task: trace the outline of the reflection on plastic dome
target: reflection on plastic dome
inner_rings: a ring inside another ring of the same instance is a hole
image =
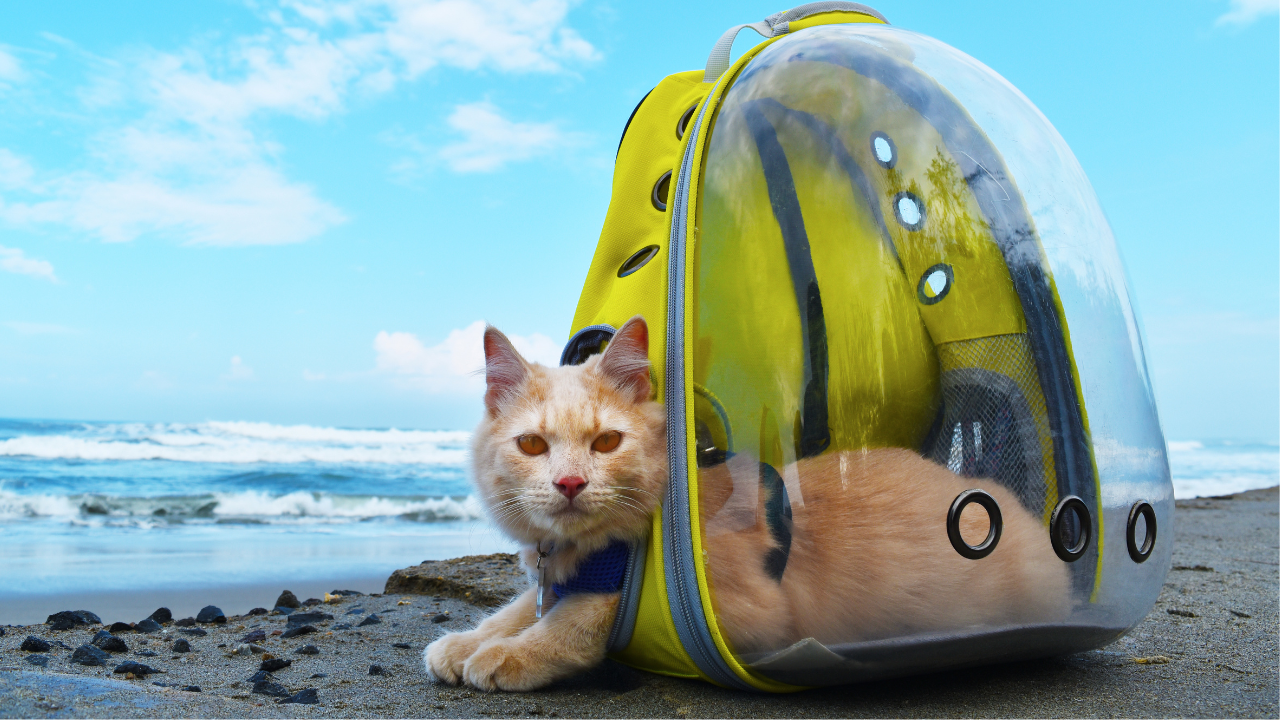
[[[883,25],[835,25],[797,31],[762,50],[734,80],[715,116],[705,162],[694,266],[692,381],[700,517],[717,620],[742,662],[771,678],[801,684],[844,681],[874,664],[878,673],[945,665],[949,641],[971,659],[1051,654],[1098,646],[1134,625],[1152,604],[1168,567],[1171,542],[1156,543],[1150,562],[1139,562],[1125,541],[1131,507],[1150,502],[1157,527],[1171,528],[1172,490],[1138,334],[1113,240],[1086,178],[1060,137],[1030,102],[990,69],[935,40]],[[985,491],[961,513],[952,504],[971,488]]]

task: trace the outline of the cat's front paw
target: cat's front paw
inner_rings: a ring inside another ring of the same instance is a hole
[[[554,669],[547,666],[547,662],[537,662],[527,649],[511,639],[498,639],[483,644],[467,659],[463,673],[463,678],[467,684],[484,691],[528,691],[540,688],[551,683],[555,678]]]
[[[424,651],[424,661],[427,671],[438,680],[453,685],[459,684],[462,680],[465,664],[480,644],[480,640],[474,632],[462,632],[458,633],[450,633],[430,644]]]

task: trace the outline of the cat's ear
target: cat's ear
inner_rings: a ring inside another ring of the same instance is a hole
[[[502,332],[491,326],[487,326],[484,335],[483,342],[486,364],[485,368],[487,389],[484,400],[485,404],[491,415],[497,415],[502,407],[512,398],[529,373],[528,365],[506,336]]]
[[[598,366],[598,371],[622,391],[631,395],[635,402],[645,402],[651,398],[651,386],[649,378],[648,337],[647,325],[643,317],[637,315],[626,322],[612,338],[602,357]]]

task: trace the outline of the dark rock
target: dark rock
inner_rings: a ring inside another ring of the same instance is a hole
[[[135,651],[135,655],[139,656],[148,657],[153,657],[158,656],[156,652],[149,650],[142,650],[140,651]]]
[[[90,644],[85,644],[77,648],[73,653],[71,662],[87,666],[100,666],[105,665],[110,658],[109,654],[102,650]]]
[[[361,614],[365,613],[365,609],[361,607],[357,607],[349,610],[344,615],[352,615]]]
[[[168,623],[173,621],[173,617],[169,608],[165,607],[160,607],[147,618],[162,624]]]
[[[100,618],[93,613],[85,610],[63,611],[48,616],[46,624],[56,631],[64,631],[80,625],[101,624]]]
[[[109,631],[113,634],[124,632],[130,632],[134,631],[134,625],[123,622],[115,622],[109,627]]]
[[[508,600],[528,588],[528,579],[514,554],[495,554],[484,556],[470,556],[447,560],[425,562],[415,566],[395,571],[387,580],[384,594],[414,594],[457,598],[479,606],[495,607],[505,604]]]
[[[133,661],[126,661],[117,666],[113,672],[117,674],[133,673],[135,676],[144,677],[150,674],[162,672],[147,665]]]
[[[443,613],[438,613],[431,618],[431,622],[438,624],[445,622],[451,619],[450,615]]]
[[[320,652],[317,646],[313,645],[305,645],[296,650],[294,654],[311,655],[316,655]]]
[[[42,668],[47,666],[49,662],[49,657],[41,654],[33,654],[25,656],[25,659],[28,663]]]
[[[49,642],[43,639],[29,635],[23,642],[19,649],[29,652],[48,652],[51,646]]]
[[[250,683],[256,683],[264,681],[273,681],[274,677],[271,673],[260,670],[255,672],[247,681]]]
[[[249,616],[258,616],[267,615],[269,611],[265,608],[259,607],[255,607],[246,614]]]
[[[282,633],[281,638],[284,639],[310,634],[318,632],[318,629],[314,626],[308,625],[290,627]]]
[[[287,623],[290,627],[304,625],[333,620],[334,616],[330,614],[321,612],[297,612],[289,615]]]
[[[273,658],[271,659],[263,660],[260,666],[261,671],[273,673],[286,668],[292,664],[292,660],[280,658]]]
[[[407,643],[393,643],[393,647],[401,649],[411,649],[411,645]]]
[[[352,627],[349,623],[340,623],[332,627],[335,630],[346,630]]]
[[[351,590],[334,590],[328,594],[335,596],[342,596],[346,597],[355,596],[363,596],[362,592]]]
[[[162,629],[161,625],[155,621],[150,619],[145,619],[135,625],[135,629],[137,632],[148,633],[155,633],[161,631]]]
[[[278,598],[274,605],[278,608],[288,608],[295,609],[301,607],[301,604],[293,593],[288,590],[284,590]]]
[[[325,678],[329,676],[325,673],[315,673],[308,678],[310,679],[314,679]]]
[[[226,617],[222,610],[215,606],[210,605],[202,608],[195,618],[198,623],[217,623],[222,624],[226,622]]]
[[[195,637],[203,637],[208,635],[207,631],[201,628],[196,627],[194,628],[184,628],[178,631],[183,634]]]
[[[194,685],[189,685],[181,688],[182,691],[187,692],[193,692],[198,693],[202,692],[201,687]]]
[[[381,665],[373,664],[369,666],[368,674],[373,676],[377,676],[390,675]]]
[[[278,701],[278,704],[318,704],[318,696],[316,688],[307,688],[287,698]]]
[[[357,626],[360,627],[372,625],[377,624],[381,624],[381,620],[377,614],[371,614],[360,622]]]
[[[251,692],[255,694],[267,695],[272,697],[285,698],[290,696],[289,691],[280,684],[267,680],[263,680],[255,683]]]
[[[223,643],[217,645],[218,648],[226,648],[227,646],[227,644]]]
[[[241,638],[241,642],[246,643],[260,643],[266,641],[266,630],[258,629],[248,633]]]
[[[192,649],[190,642],[184,638],[180,638],[174,641],[172,648],[172,652],[179,653],[189,653]]]
[[[302,602],[304,606],[310,607],[322,604],[322,600],[315,598],[310,598]]]
[[[294,612],[295,612],[296,608],[291,608],[280,606],[275,607],[273,612],[284,615],[289,615]]]
[[[196,625],[196,619],[193,617],[189,617],[178,620],[174,622],[175,626],[180,627],[190,627]]]
[[[121,639],[114,636],[105,630],[98,632],[92,640],[91,643],[103,650],[114,653],[121,653],[130,651],[127,644]]]

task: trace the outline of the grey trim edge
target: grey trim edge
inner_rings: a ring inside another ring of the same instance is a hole
[[[623,651],[630,643],[633,635],[638,609],[649,542],[649,538],[645,538],[633,544],[627,562],[619,603],[605,650],[610,653]]]

